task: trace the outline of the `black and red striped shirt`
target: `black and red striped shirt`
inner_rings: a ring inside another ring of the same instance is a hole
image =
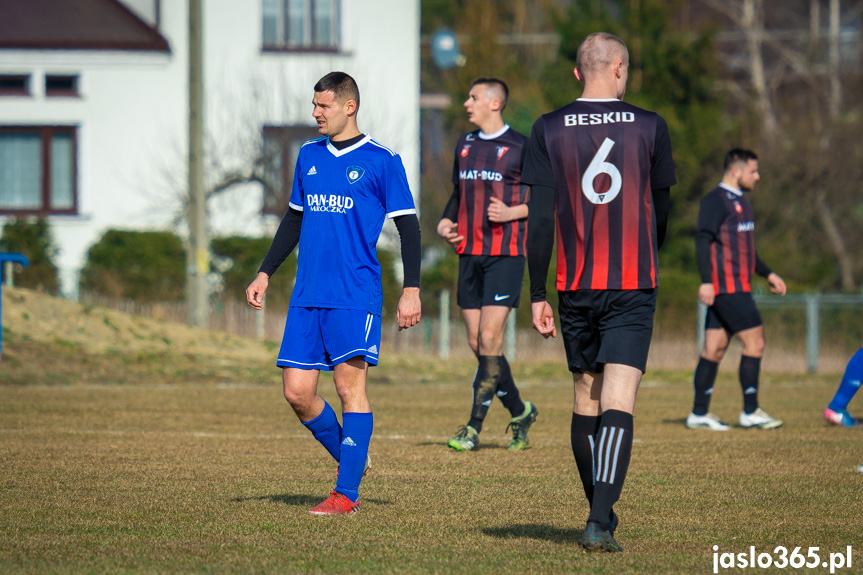
[[[770,270],[758,259],[755,248],[755,230],[754,211],[742,191],[721,183],[701,200],[696,236],[703,235],[709,238],[709,253],[710,269],[701,270],[703,283],[712,283],[716,294],[726,294],[751,291],[751,281],[757,269],[763,276],[769,275]]]
[[[543,116],[534,124],[523,167],[522,180],[527,184],[554,188],[558,246],[556,287],[561,292],[581,289],[610,290],[651,289],[657,286],[657,230],[651,190],[671,187],[676,180],[667,125],[661,116],[615,99],[603,100],[579,99],[560,109]]]
[[[458,231],[465,238],[456,248],[457,253],[467,255],[524,256],[526,251],[527,218],[505,222],[489,222],[487,210],[493,195],[510,207],[526,203],[526,191],[521,184],[521,166],[527,137],[506,125],[501,131],[487,136],[477,129],[462,136],[456,145],[452,180],[459,193],[457,219]]]

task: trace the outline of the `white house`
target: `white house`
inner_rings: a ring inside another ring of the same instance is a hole
[[[186,183],[188,107],[188,0],[0,0],[0,225],[11,215],[47,215],[60,253],[58,262],[64,294],[76,296],[77,278],[88,248],[107,229],[174,229],[185,234],[181,216]],[[357,78],[361,94],[359,128],[401,154],[415,195],[419,190],[419,0],[203,0],[205,111],[208,185],[227,189],[207,202],[211,234],[271,234],[287,199],[298,145],[317,134],[311,116],[312,87],[327,71],[342,70]],[[270,184],[244,183],[256,161],[258,178]]]

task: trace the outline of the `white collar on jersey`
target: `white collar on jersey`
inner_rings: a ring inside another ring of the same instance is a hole
[[[578,98],[577,101],[590,102],[619,102],[620,100],[616,98],[599,99],[593,98]]]
[[[724,182],[720,182],[718,186],[726,190],[739,197],[743,195],[743,191],[726,184]]]
[[[503,135],[510,127],[507,123],[502,128],[496,132],[492,134],[486,134],[480,130],[478,133],[479,138],[483,140],[492,140],[497,138]]]
[[[366,143],[371,140],[371,136],[367,133],[360,141],[346,148],[340,150],[335,147],[331,143],[329,139],[327,139],[327,148],[334,156],[339,157],[348,153],[358,148]]]

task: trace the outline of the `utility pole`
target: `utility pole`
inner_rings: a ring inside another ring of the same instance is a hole
[[[190,324],[203,328],[207,327],[208,311],[209,237],[208,239],[203,169],[203,33],[202,0],[189,0],[189,139],[188,176],[189,198],[189,247],[187,263],[187,300]]]

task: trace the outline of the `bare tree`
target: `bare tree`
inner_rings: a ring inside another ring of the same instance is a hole
[[[844,85],[852,73],[859,80],[859,66],[842,66],[842,28],[858,18],[863,10],[863,2],[846,0],[844,13],[841,0],[812,0],[769,4],[761,0],[700,0],[702,4],[727,17],[734,29],[725,32],[724,54],[726,65],[744,72],[741,82],[730,91],[744,98],[751,93],[760,122],[762,147],[774,156],[797,162],[795,169],[803,169],[802,180],[793,183],[801,197],[793,217],[806,221],[799,212],[808,212],[820,226],[839,273],[841,288],[846,291],[856,291],[855,261],[846,238],[855,237],[855,229],[843,224],[835,206],[848,204],[847,194],[858,194],[859,183],[847,182],[848,165],[860,164],[859,152],[841,144],[836,136],[863,111],[858,97],[850,101],[843,95],[855,92]],[[771,27],[766,21],[769,16],[783,25]],[[859,31],[854,38],[859,59],[860,39]],[[822,6],[827,3],[826,26]],[[807,157],[805,162],[798,161],[801,155]]]

